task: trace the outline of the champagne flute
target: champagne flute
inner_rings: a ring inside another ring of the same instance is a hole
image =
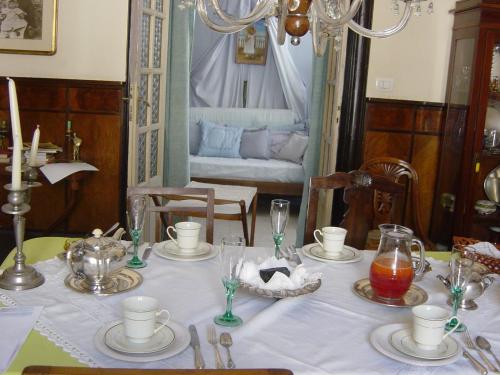
[[[287,200],[279,199],[275,199],[271,201],[271,206],[270,213],[272,230],[273,238],[275,245],[275,257],[280,259],[280,248],[284,238],[286,225],[288,220],[289,214],[289,210],[290,202]]]
[[[141,237],[144,224],[144,220],[146,205],[146,197],[143,195],[132,195],[128,197],[127,204],[128,215],[129,225],[129,231],[132,238],[134,251],[133,253],[133,257],[127,262],[126,266],[130,268],[142,268],[146,266],[146,262],[142,261],[138,256],[139,241]]]
[[[453,247],[450,263],[450,289],[452,297],[452,308],[453,306],[452,316],[457,316],[458,307],[462,300],[466,287],[469,282],[472,272],[474,253],[466,248],[461,251],[458,247]],[[466,330],[466,326],[462,323],[459,323],[457,319],[452,319],[445,327],[447,331],[451,331],[458,323],[458,327],[454,330],[457,332],[462,332]]]
[[[231,236],[222,238],[221,249],[219,254],[220,262],[220,270],[222,278],[222,282],[226,291],[226,309],[225,313],[214,318],[214,322],[219,325],[233,327],[241,325],[243,322],[241,318],[232,314],[232,301],[235,293],[239,285],[239,275],[242,266],[244,255],[245,245],[245,241],[242,237],[236,236]]]

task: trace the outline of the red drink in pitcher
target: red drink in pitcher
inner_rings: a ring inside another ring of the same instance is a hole
[[[386,257],[377,257],[371,264],[369,277],[372,288],[375,294],[379,297],[386,299],[399,299],[407,292],[412,282],[414,274],[411,261],[406,259],[395,260],[394,258]]]

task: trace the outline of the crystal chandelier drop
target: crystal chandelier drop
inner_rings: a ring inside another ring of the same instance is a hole
[[[282,46],[285,42],[286,33],[290,35],[292,45],[298,45],[302,36],[311,30],[314,51],[317,56],[322,56],[329,38],[334,38],[334,48],[339,49],[342,38],[342,33],[345,25],[358,34],[370,38],[384,38],[394,35],[405,28],[413,14],[419,16],[422,12],[422,3],[428,2],[427,11],[430,15],[433,11],[433,0],[391,0],[390,6],[396,14],[400,15],[400,20],[396,25],[379,31],[371,30],[363,27],[353,20],[364,0],[258,0],[252,11],[244,17],[238,18],[225,12],[222,8],[218,0],[178,0],[180,9],[195,6],[201,20],[211,29],[217,32],[229,34],[239,32],[262,18],[277,17],[278,25],[278,41]]]

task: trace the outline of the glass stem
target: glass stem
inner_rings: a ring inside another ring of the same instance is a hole
[[[226,287],[226,310],[224,316],[225,317],[230,318],[233,316],[232,313],[232,301],[234,296],[235,290],[233,287]]]
[[[133,255],[133,260],[138,259],[138,248],[140,236],[139,232],[134,230],[133,232],[132,230],[132,237],[134,250]]]
[[[458,307],[461,301],[462,297],[463,294],[461,289],[452,289],[452,297],[453,301],[452,306],[452,316],[456,316],[458,312]],[[454,318],[450,323],[454,326],[459,322]]]

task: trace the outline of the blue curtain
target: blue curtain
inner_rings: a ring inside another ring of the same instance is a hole
[[[189,156],[189,128],[188,124],[189,110],[189,93],[191,45],[194,21],[194,10],[189,8],[182,10],[177,7],[177,2],[173,1],[171,5],[170,30],[170,38],[167,74],[167,96],[165,122],[166,120],[164,151],[165,158],[164,167],[164,186],[181,187],[186,185],[190,179]]]
[[[309,178],[318,174],[319,159],[320,153],[320,145],[323,122],[324,99],[325,81],[328,58],[328,49],[321,58],[314,58],[313,63],[313,73],[310,97],[311,99],[309,117],[310,121],[309,140],[308,146],[305,154],[303,163],[305,175],[304,187],[303,192],[297,227],[296,240],[296,244],[298,247],[303,245],[308,195],[309,183]]]

